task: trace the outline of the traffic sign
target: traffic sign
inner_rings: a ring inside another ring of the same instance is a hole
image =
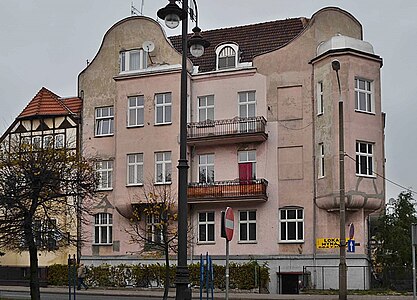
[[[350,223],[349,228],[349,239],[352,240],[354,239],[354,230],[355,232],[354,228],[354,224],[352,223]]]
[[[233,211],[231,207],[227,207],[226,209],[225,216],[225,223],[226,239],[229,241],[231,241],[233,237],[234,227],[234,215]]]
[[[347,252],[351,252],[354,253],[355,251],[355,241],[351,239],[349,239],[348,242]]]

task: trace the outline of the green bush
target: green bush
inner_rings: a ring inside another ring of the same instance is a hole
[[[48,267],[48,273],[47,271],[48,279],[48,284],[51,285],[58,285],[56,286],[64,285],[68,285],[68,265],[55,264]]]
[[[116,266],[105,264],[98,266],[87,266],[87,273],[86,282],[89,286],[96,287],[124,287],[128,285],[132,285],[138,287],[149,287],[153,286],[162,287],[165,282],[165,265],[156,263],[147,265],[142,264],[130,265],[121,264]],[[259,288],[259,282],[261,288],[267,288],[270,279],[269,274],[269,268],[267,264],[259,265],[257,261],[251,261],[243,264],[230,263],[230,289],[236,289],[247,290]],[[48,284],[53,285],[68,285],[68,265],[51,265],[48,269]],[[225,266],[213,264],[214,280],[214,287],[221,290],[225,289]],[[200,286],[200,263],[189,265],[190,282],[194,286]],[[170,285],[174,287],[176,267],[175,265],[170,265]]]

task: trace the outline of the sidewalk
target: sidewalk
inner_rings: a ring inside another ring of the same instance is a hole
[[[310,300],[337,300],[339,295],[309,295],[305,294],[295,295],[260,294],[248,293],[232,293],[228,295],[230,300],[253,300],[264,299],[299,300],[303,299]],[[85,290],[77,291],[77,294],[90,295],[97,295],[130,296],[145,296],[149,298],[161,299],[163,294],[162,290],[140,289],[129,288],[119,289],[101,289],[91,288],[86,291]],[[413,295],[405,296],[398,296],[386,295],[382,296],[370,295],[348,295],[348,299],[357,300],[409,300],[413,299]],[[41,294],[53,293],[58,294],[68,294],[68,288],[62,287],[48,287],[46,288],[41,288]],[[0,286],[0,292],[5,291],[9,292],[14,291],[20,292],[29,291],[29,287],[15,286]],[[215,293],[214,298],[216,300],[221,300],[225,298],[224,293]],[[169,299],[175,299],[175,292],[173,289],[169,294]],[[199,293],[193,292],[193,299],[199,299]],[[203,299],[205,299],[205,294],[203,294]]]

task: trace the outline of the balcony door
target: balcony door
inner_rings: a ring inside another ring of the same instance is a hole
[[[254,132],[256,128],[255,115],[256,117],[256,106],[255,91],[250,91],[246,92],[242,92],[238,93],[239,101],[239,116],[241,120],[239,126],[240,132]]]
[[[253,180],[256,179],[256,152],[255,150],[252,150],[248,151],[239,151],[238,155],[239,157],[239,180],[240,184],[248,184],[252,183]]]

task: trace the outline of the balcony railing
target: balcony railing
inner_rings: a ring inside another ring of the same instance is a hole
[[[241,118],[237,117],[232,119],[216,120],[210,120],[199,122],[188,123],[187,130],[187,142],[190,144],[204,143],[205,141],[220,140],[224,143],[233,140],[237,142],[241,139],[247,141],[264,141],[267,139],[266,126],[266,121],[264,117],[258,116],[259,117]]]
[[[188,186],[188,203],[193,204],[200,203],[229,202],[265,202],[267,199],[266,191],[268,183],[266,179],[256,179],[252,180],[247,180],[243,181],[239,180],[225,181],[217,181],[210,183],[190,183]]]

